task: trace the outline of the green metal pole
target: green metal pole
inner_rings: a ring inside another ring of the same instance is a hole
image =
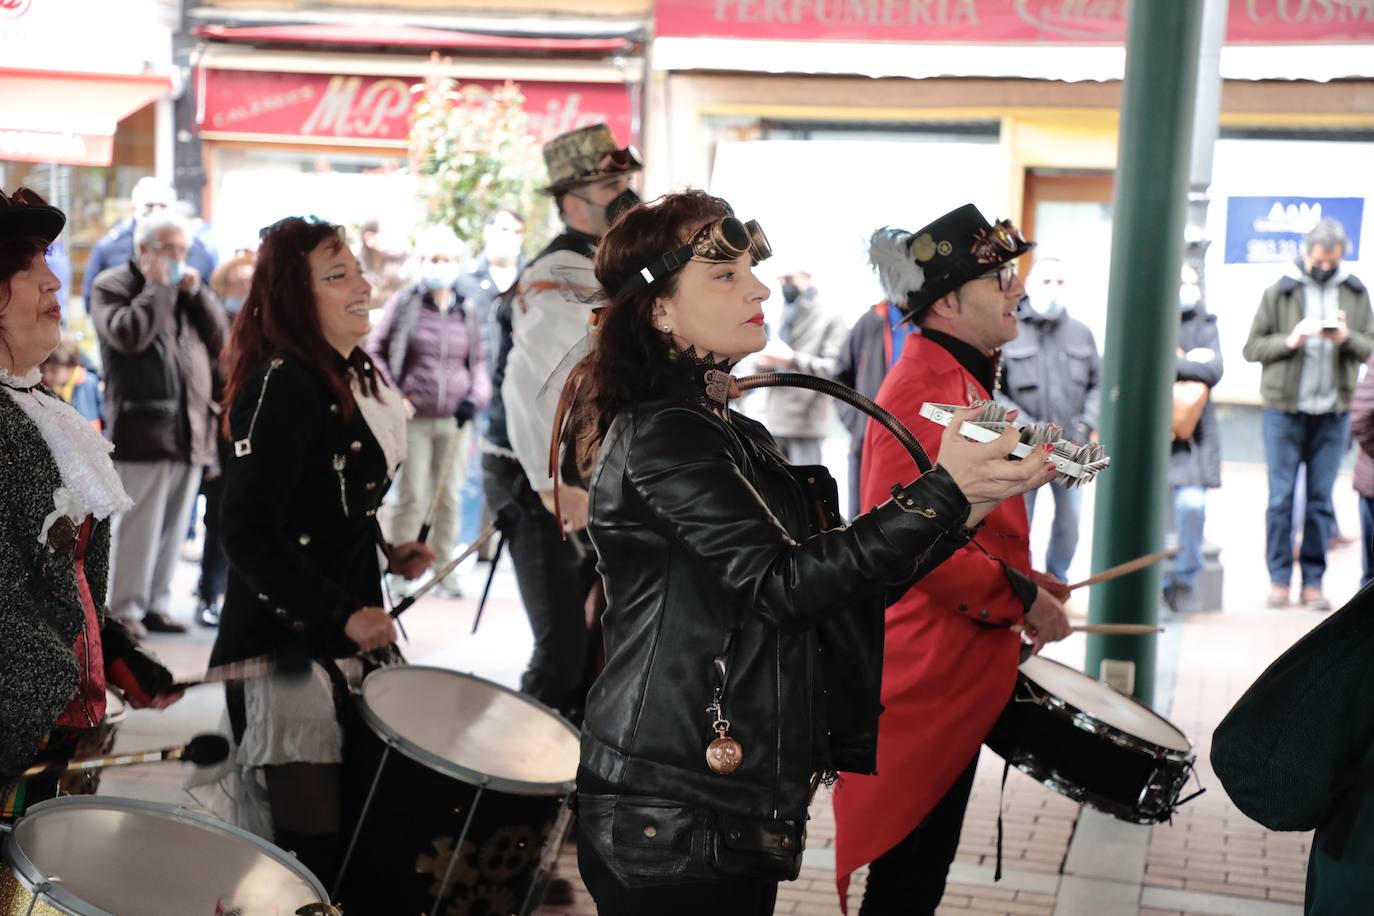
[[[1114,464],[1097,482],[1092,568],[1102,569],[1162,548],[1166,510],[1171,401],[1178,319],[1177,300],[1185,221],[1203,0],[1130,3],[1118,160],[1115,178],[1107,335],[1103,361],[1101,438]],[[1156,623],[1160,591],[1158,566],[1092,588],[1089,617],[1095,623]],[[1154,637],[1089,635],[1085,671],[1094,677],[1103,673],[1103,660],[1134,662],[1134,696],[1149,704],[1154,698],[1155,641]]]

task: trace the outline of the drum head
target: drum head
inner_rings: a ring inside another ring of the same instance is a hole
[[[364,719],[385,740],[416,761],[469,784],[486,784],[498,791],[516,794],[560,794],[572,789],[580,756],[579,735],[570,724],[531,698],[485,679],[440,668],[420,666],[398,666],[376,670],[363,682],[360,704]]]
[[[1112,727],[1163,748],[1184,753],[1191,752],[1192,747],[1187,737],[1170,723],[1141,703],[1078,671],[1040,656],[1031,656],[1020,667],[1021,672],[1033,682],[1075,708]]]
[[[120,798],[64,797],[40,803],[18,822],[5,847],[5,859],[31,887],[50,879],[54,887],[48,894],[59,907],[84,916],[129,916],[178,916],[235,912],[257,916],[286,916],[305,904],[328,902],[324,889],[292,856],[254,836],[215,819],[171,806]]]

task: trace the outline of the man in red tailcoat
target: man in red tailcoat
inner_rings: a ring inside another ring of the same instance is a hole
[[[926,576],[888,609],[876,776],[843,774],[835,789],[837,884],[843,901],[853,870],[871,864],[860,916],[912,916],[936,911],[957,846],[981,743],[1013,693],[1022,639],[1011,627],[1022,623],[1034,650],[1069,634],[1062,584],[1030,569],[1027,514],[1021,497],[1013,497],[990,512],[974,540]],[[918,416],[923,402],[963,405],[993,395],[1000,347],[1017,335],[1016,310],[1025,290],[1012,262],[1032,247],[1007,220],[991,226],[971,203],[950,212],[915,234],[889,229],[874,234],[869,255],[893,301],[902,304],[916,327],[875,399],[909,427],[936,462],[942,427]],[[868,424],[861,471],[861,508],[885,500],[887,483],[911,472],[911,459],[902,445],[875,423]]]

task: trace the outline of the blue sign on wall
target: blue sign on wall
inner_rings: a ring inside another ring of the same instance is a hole
[[[1322,218],[1333,218],[1342,224],[1351,243],[1343,258],[1349,261],[1357,261],[1364,204],[1364,198],[1277,197],[1234,196],[1228,198],[1224,262],[1229,263],[1266,263],[1291,261],[1300,255],[1302,237]]]

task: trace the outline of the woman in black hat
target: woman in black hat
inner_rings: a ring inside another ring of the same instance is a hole
[[[48,266],[44,254],[65,225],[65,215],[31,191],[21,188],[9,196],[0,191],[0,520],[0,751],[0,817],[18,817],[27,806],[57,794],[56,778],[20,778],[34,762],[68,758],[100,727],[105,713],[107,683],[120,687],[134,706],[164,707],[177,699],[169,672],[139,649],[121,623],[105,614],[111,515],[131,505],[109,458],[111,446],[82,416],[41,384],[40,366],[61,339],[61,309],[55,295],[62,284]]]
[[[601,914],[767,914],[773,911],[778,882],[798,875],[810,793],[840,770],[871,772],[876,748],[884,607],[969,538],[967,530],[1003,499],[1050,480],[1045,463],[1004,461],[1016,442],[1011,434],[981,446],[947,433],[939,467],[910,483],[894,480],[891,500],[839,527],[832,481],[824,468],[788,466],[765,428],[728,408],[730,366],[766,343],[761,305],[768,293],[751,268],[770,253],[758,224],[736,221],[724,200],[690,191],[628,210],[603,238],[595,260],[596,277],[609,296],[587,355],[564,390],[581,468],[590,485],[590,530],[609,602],[603,618],[608,663],[587,697],[577,795],[579,866]]]

